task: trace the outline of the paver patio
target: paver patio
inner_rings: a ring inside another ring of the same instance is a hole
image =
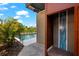
[[[24,47],[21,52],[20,52],[18,56],[44,56],[44,46],[40,44],[36,43],[34,43],[27,46],[24,46]]]

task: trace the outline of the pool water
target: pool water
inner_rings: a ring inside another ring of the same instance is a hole
[[[36,42],[36,34],[23,34],[19,37],[18,35],[17,38],[19,38],[21,42],[25,45],[28,45]]]

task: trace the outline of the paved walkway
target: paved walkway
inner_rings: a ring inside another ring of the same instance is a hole
[[[36,43],[33,43],[33,44],[26,46],[24,46],[24,47],[21,52],[20,52],[18,56],[44,56],[44,46],[40,44]]]

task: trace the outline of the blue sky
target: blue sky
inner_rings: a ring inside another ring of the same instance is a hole
[[[36,26],[36,12],[34,12],[31,10],[27,8],[26,7],[24,3],[0,3],[0,18],[3,18],[12,17],[16,19],[18,19],[18,21],[27,26]]]

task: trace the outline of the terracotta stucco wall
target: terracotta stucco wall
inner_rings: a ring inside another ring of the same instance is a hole
[[[47,14],[52,14],[65,9],[72,7],[76,4],[73,3],[47,3],[46,2],[45,7]]]
[[[45,44],[45,18],[46,14],[45,16],[45,10],[41,11],[37,14],[37,42],[41,44]]]

